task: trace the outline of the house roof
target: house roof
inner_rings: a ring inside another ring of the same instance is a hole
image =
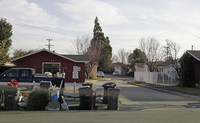
[[[35,52],[28,54],[18,58],[11,60],[11,62],[14,62],[18,60],[32,55],[36,54],[40,52],[43,52],[44,51],[55,55],[61,57],[65,59],[70,60],[74,62],[89,62],[89,56],[87,55],[62,55],[45,49],[41,49],[43,50],[39,50]]]
[[[7,61],[4,65],[0,65],[0,66],[9,67],[15,67],[16,65],[12,63],[8,62]]]
[[[169,60],[167,61],[166,61],[162,63],[159,65],[157,66],[168,66],[172,65],[175,61],[176,60]]]
[[[72,59],[76,61],[89,61],[89,56],[87,55],[64,55],[62,53],[62,56],[64,56],[64,57]]]
[[[189,51],[185,51],[197,60],[200,61],[200,51],[198,50],[187,50]]]
[[[145,68],[145,65],[147,64],[143,63],[136,63],[135,66],[137,66],[139,68]]]

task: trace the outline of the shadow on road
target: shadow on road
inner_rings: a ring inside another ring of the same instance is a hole
[[[172,94],[164,92],[159,91],[146,88],[139,87],[135,86],[136,87],[119,87],[121,90],[120,94],[126,98],[132,101],[198,101],[195,99],[183,96]]]
[[[200,103],[189,103],[185,106],[183,107],[187,108],[200,108]]]
[[[138,111],[145,110],[168,109],[172,108],[191,109],[193,108],[200,109],[200,101],[189,97],[177,95],[172,94],[154,90],[146,88],[143,88],[135,86],[136,87],[120,87],[121,91],[120,96],[120,108],[118,108],[122,111]]]
[[[200,109],[200,103],[186,103],[186,105],[182,103],[183,104],[175,104],[177,105],[169,104],[158,104],[158,102],[154,104],[152,103],[148,103],[150,104],[146,103],[132,105],[128,104],[120,104],[120,106],[119,110],[122,111],[137,111],[146,110],[150,110],[165,109],[175,108],[188,109]]]

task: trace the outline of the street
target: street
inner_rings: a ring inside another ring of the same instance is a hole
[[[74,111],[4,111],[0,112],[0,123],[17,123],[15,122],[24,123],[34,123],[39,122],[46,123],[65,122],[86,123],[90,122],[92,123],[96,122],[101,123],[103,122],[108,123],[164,123],[199,123],[200,117],[199,118],[200,108],[200,102],[198,97],[192,97],[185,95],[186,96],[172,94],[141,87],[135,86],[127,83],[134,78],[126,77],[118,77],[109,75],[102,79],[96,80],[91,82],[97,87],[101,87],[101,85],[107,82],[114,82],[117,84],[117,88],[121,89],[119,100],[120,104],[119,105],[119,111],[98,110],[96,111],[83,111],[78,110]],[[96,89],[100,91],[104,90],[102,88]]]
[[[155,109],[159,109],[180,108],[184,109],[193,108],[200,108],[200,98],[198,97],[186,95],[179,95],[163,92],[147,88],[140,87],[133,85],[127,83],[134,79],[133,78],[127,77],[122,77],[112,76],[108,75],[107,77],[112,79],[108,82],[114,82],[118,85],[116,86],[121,89],[120,96],[120,107],[119,109],[123,111],[134,110],[142,110]]]

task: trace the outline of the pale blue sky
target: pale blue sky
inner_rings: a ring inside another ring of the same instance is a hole
[[[92,37],[95,16],[98,16],[102,28],[105,35],[109,37],[111,41],[111,45],[113,48],[113,52],[116,53],[118,49],[124,48],[124,49],[132,51],[139,46],[139,39],[143,38],[154,37],[159,41],[161,45],[164,45],[166,38],[177,42],[181,45],[181,49],[179,56],[184,52],[191,49],[192,44],[196,50],[200,49],[200,38],[199,40],[200,32],[200,1],[198,0],[0,0],[0,17],[5,18],[13,25],[13,38],[12,36],[13,44],[11,50],[11,54],[14,49],[24,49],[47,48],[45,45],[47,43],[46,39],[49,38],[53,39],[53,45],[52,49],[59,53],[73,53],[72,42],[74,40],[79,36],[85,35],[89,35]]]

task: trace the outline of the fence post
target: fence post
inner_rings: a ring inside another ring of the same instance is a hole
[[[163,75],[162,79],[163,77],[163,86],[164,84],[164,72],[162,72],[162,77]]]
[[[75,91],[76,87],[76,82],[74,82],[74,102],[75,100],[75,93],[76,89]]]

